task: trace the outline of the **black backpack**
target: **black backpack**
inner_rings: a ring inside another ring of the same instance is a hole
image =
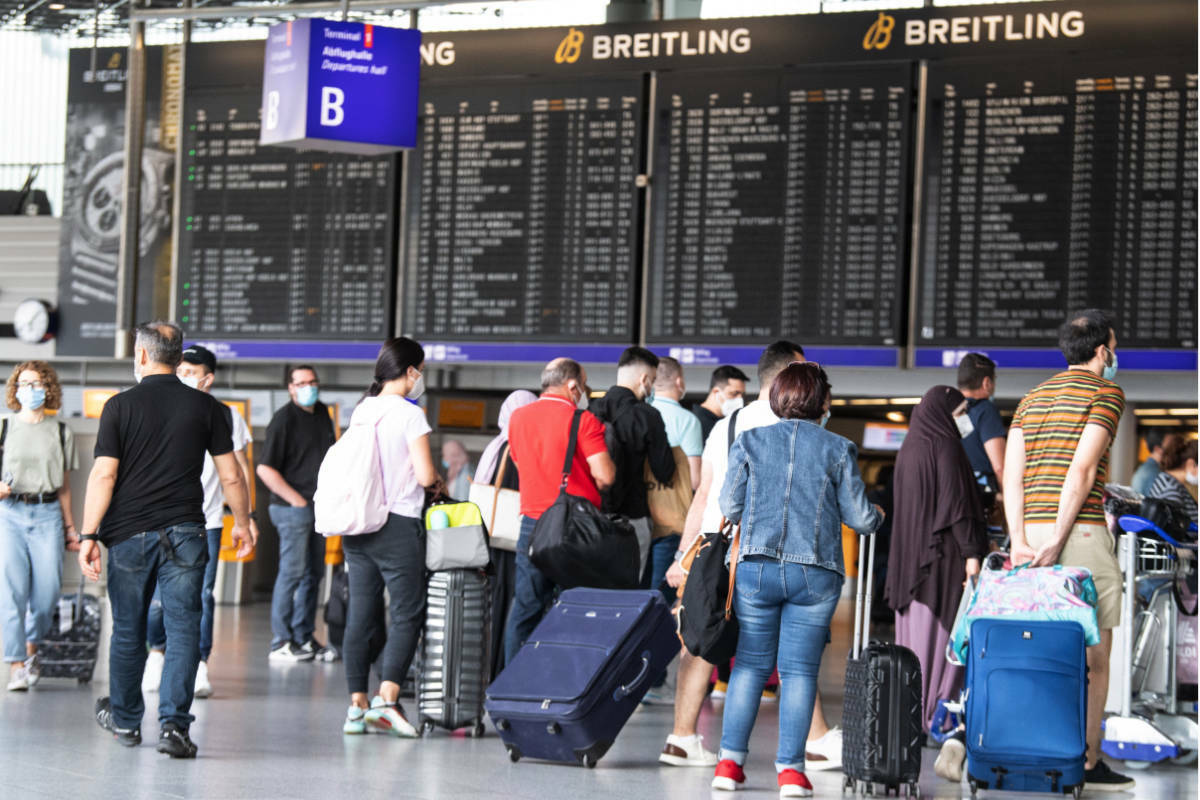
[[[732,610],[732,597],[735,582],[740,531],[734,532],[732,525],[725,523],[719,532],[701,534],[701,540],[691,548],[695,551],[691,561],[678,612],[678,632],[683,643],[689,652],[711,663],[724,663],[735,655],[740,627]],[[735,427],[738,410],[730,418],[727,447],[731,448],[736,435]]]

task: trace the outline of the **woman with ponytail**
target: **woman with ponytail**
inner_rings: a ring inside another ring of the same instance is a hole
[[[351,702],[343,728],[345,734],[364,734],[368,727],[397,736],[416,737],[417,731],[406,717],[399,701],[400,687],[413,659],[424,617],[425,599],[425,531],[420,518],[425,489],[438,483],[429,443],[430,428],[422,410],[408,400],[416,400],[424,392],[424,351],[416,341],[401,337],[387,340],[381,348],[367,395],[354,411],[352,424],[367,424],[376,427],[383,482],[390,505],[388,520],[378,532],[344,538],[343,543],[350,590],[350,600],[344,640],[345,667]],[[388,639],[382,655],[382,681],[377,693],[368,705],[368,686],[370,666],[369,641],[373,625],[372,615],[387,588],[389,603]]]

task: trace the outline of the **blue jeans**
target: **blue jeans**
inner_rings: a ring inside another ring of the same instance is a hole
[[[207,662],[211,654],[213,644],[215,603],[214,596],[215,579],[219,560],[219,551],[222,528],[206,529],[205,537],[208,549],[208,562],[205,569],[202,593],[202,612],[199,644],[201,661]],[[164,650],[166,645],[166,637],[160,593],[156,587],[147,620],[147,646],[155,650]]]
[[[677,533],[652,540],[649,557],[643,574],[642,589],[664,589],[664,598],[669,605],[673,604],[676,598],[676,591],[669,586],[663,587],[662,583],[668,570],[674,562],[674,556],[678,549],[681,538]]]
[[[512,606],[509,613],[504,638],[505,664],[511,663],[521,646],[540,621],[555,591],[555,585],[532,564],[528,555],[531,536],[537,521],[522,515],[518,541],[516,547],[516,573]]]
[[[779,733],[776,760],[776,770],[793,769],[803,772],[807,731],[810,727],[822,654],[828,637],[830,623],[840,596],[843,578],[832,570],[753,556],[739,563],[736,577],[734,605],[740,629],[735,663],[728,687],[723,722],[720,757],[744,764],[764,685],[777,664],[780,675]]]
[[[269,515],[278,532],[280,544],[279,566],[272,597],[271,619],[272,635],[271,650],[289,641],[301,645],[313,638],[319,587],[325,568],[325,537],[315,532],[312,504],[301,508],[270,504]]]
[[[141,683],[146,657],[146,620],[156,585],[160,593],[167,643],[158,706],[160,724],[170,722],[187,731],[194,718],[190,713],[199,655],[200,622],[202,613],[201,593],[208,552],[202,525],[187,524],[156,531],[142,532],[108,549],[108,590],[113,620],[110,653],[110,696],[115,724],[122,728],[140,728],[144,709]]]
[[[4,661],[11,663],[26,661],[26,643],[43,638],[49,630],[61,588],[64,542],[61,507],[57,501],[45,504],[26,504],[7,499],[0,502],[0,567],[3,583],[0,589],[0,635],[3,639]]]

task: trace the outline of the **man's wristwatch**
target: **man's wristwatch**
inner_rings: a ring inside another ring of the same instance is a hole
[[[97,533],[93,533],[91,534],[79,534],[79,539],[82,541],[95,541],[97,542],[101,539]]]

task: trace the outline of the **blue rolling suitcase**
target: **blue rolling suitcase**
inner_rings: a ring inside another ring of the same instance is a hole
[[[1010,621],[1002,619],[981,619],[972,623],[966,678],[967,773],[973,799],[979,789],[1080,794],[1083,788],[1086,747],[1087,675],[1084,629],[1077,622]]]
[[[526,757],[593,766],[606,753],[646,692],[654,676],[660,675],[680,649],[673,618],[659,591],[628,591],[579,588],[563,592],[515,657],[488,689],[485,706],[513,762]]]

